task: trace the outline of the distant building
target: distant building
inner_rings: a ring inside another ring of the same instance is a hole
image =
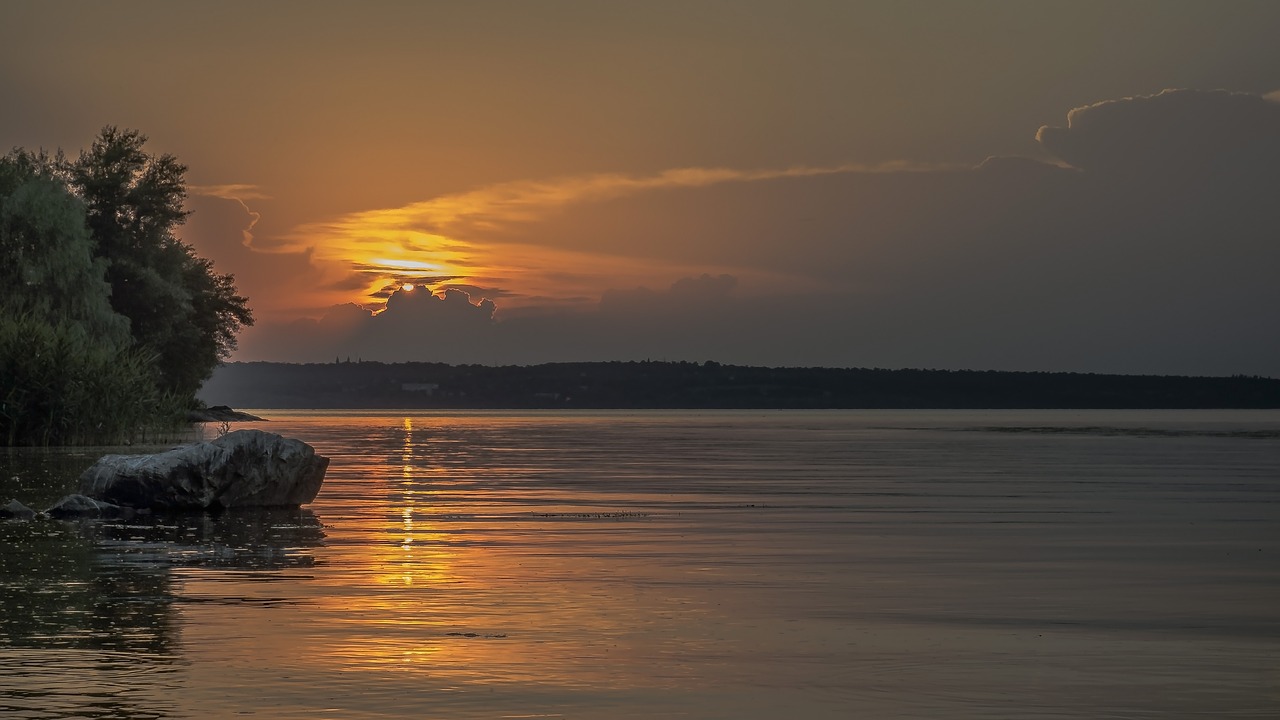
[[[439,383],[401,383],[401,390],[404,392],[417,392],[424,393],[430,396],[434,394],[439,387]]]

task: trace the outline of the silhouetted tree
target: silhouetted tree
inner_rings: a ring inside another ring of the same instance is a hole
[[[235,346],[237,330],[253,321],[245,298],[237,294],[232,276],[215,273],[211,262],[177,239],[175,229],[186,219],[184,168],[171,155],[153,156],[144,151],[145,137],[136,131],[107,127],[76,160],[17,149],[0,159],[0,442],[11,445],[80,442],[118,442],[180,420],[201,384]]]
[[[85,203],[87,223],[98,257],[107,260],[106,278],[111,287],[111,307],[130,320],[130,331],[137,344],[155,351],[161,387],[187,396],[194,393],[222,359],[234,349],[238,330],[254,321],[246,299],[236,293],[233,276],[216,274],[210,261],[196,255],[192,247],[180,241],[174,233],[189,214],[184,208],[186,168],[170,155],[151,156],[143,149],[147,138],[136,131],[105,127],[89,149],[64,167],[72,188]]]

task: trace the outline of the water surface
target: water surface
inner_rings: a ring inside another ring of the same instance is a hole
[[[0,716],[20,718],[315,718],[681,717],[696,718],[1025,718],[1276,717],[1280,703],[1280,412],[970,412],[316,413],[264,411],[266,429],[305,439],[333,460],[317,502],[304,509],[77,523],[0,523]],[[46,504],[68,488],[96,451],[0,453],[0,495]]]

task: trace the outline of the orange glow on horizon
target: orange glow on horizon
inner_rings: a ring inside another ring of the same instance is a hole
[[[361,289],[347,290],[337,302],[354,302],[377,312],[384,304],[389,289],[430,288],[433,293],[455,288],[469,293],[473,301],[501,299],[500,309],[536,305],[581,305],[597,301],[608,289],[661,288],[681,278],[726,273],[779,283],[783,278],[733,267],[692,265],[649,257],[553,247],[536,232],[537,223],[571,206],[666,188],[683,188],[857,172],[898,172],[916,169],[897,165],[873,167],[847,166],[744,170],[721,168],[680,168],[647,176],[599,175],[503,183],[396,207],[361,211],[294,229],[288,250],[314,250],[315,258],[335,268],[349,268],[347,288],[362,280]],[[533,232],[509,233],[516,226]]]

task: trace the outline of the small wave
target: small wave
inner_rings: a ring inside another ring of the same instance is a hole
[[[559,512],[529,513],[533,517],[552,519],[643,519],[651,517],[652,513],[644,512],[636,512],[621,511],[617,512]]]
[[[1019,434],[1039,434],[1050,435],[1054,434],[1100,436],[1157,437],[1183,438],[1189,437],[1258,439],[1280,439],[1280,429],[1250,430],[1167,429],[1163,428],[1100,426],[978,426],[958,428],[916,428],[920,429]]]

